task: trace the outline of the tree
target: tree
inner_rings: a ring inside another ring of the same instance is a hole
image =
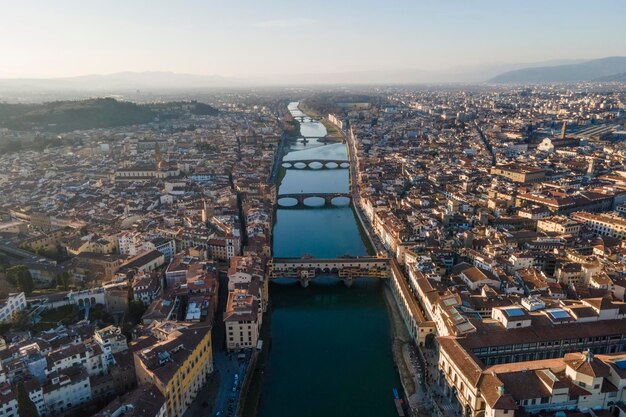
[[[128,320],[134,324],[138,324],[146,309],[146,308],[142,301],[132,300],[129,304]]]
[[[18,277],[25,275],[27,271],[28,273],[28,268],[24,265],[16,265],[18,266],[11,267],[6,269],[7,281],[14,286],[16,286],[17,285]]]
[[[20,417],[38,417],[37,409],[35,405],[30,398],[28,393],[25,388],[24,384],[21,380],[17,385],[17,398],[19,414]]]
[[[31,295],[35,288],[35,286],[30,272],[26,268],[26,271],[19,274],[17,278],[17,282],[16,283],[18,290],[24,292],[27,296]]]
[[[27,310],[18,310],[13,313],[12,317],[12,321],[13,325],[16,329],[21,330],[26,329],[30,324],[30,318]]]
[[[64,290],[68,290],[71,278],[69,272],[65,271],[61,273],[56,275],[56,279],[55,277],[57,287],[62,289]]]

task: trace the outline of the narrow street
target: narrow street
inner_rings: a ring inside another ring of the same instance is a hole
[[[480,127],[476,121],[474,125],[486,149],[491,153],[492,159],[492,166],[495,166],[497,162],[496,157],[496,155],[491,145],[484,135]]]
[[[218,308],[212,333],[214,371],[207,384],[203,387],[194,401],[189,407],[183,417],[207,417],[211,416],[230,417],[236,416],[240,398],[242,384],[250,358],[250,352],[240,354],[227,352],[225,344],[225,329],[223,319],[223,312],[228,298],[228,278],[220,272],[220,284]]]

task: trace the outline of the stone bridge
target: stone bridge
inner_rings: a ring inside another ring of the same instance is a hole
[[[304,159],[300,160],[282,160],[282,167],[289,169],[344,169],[349,168],[350,164],[348,160],[339,160],[317,159]],[[322,166],[318,168],[315,168],[310,165],[314,163],[320,163]],[[297,167],[296,164],[304,164],[304,167]]]
[[[330,207],[331,206],[336,205],[332,203],[335,198],[342,197],[348,198],[351,203],[352,199],[352,195],[349,193],[287,193],[283,194],[278,194],[276,198],[277,206],[283,208],[291,208],[314,207],[318,207],[313,205],[309,206],[305,204],[305,200],[312,197],[318,197],[324,199],[324,206]],[[295,205],[281,204],[280,200],[286,198],[296,199],[297,203]]]
[[[307,287],[310,280],[322,275],[337,275],[347,286],[351,285],[354,278],[363,277],[389,278],[390,274],[389,258],[383,257],[347,257],[325,259],[321,258],[273,258],[268,262],[270,279],[285,278],[290,278],[299,280],[302,286]]]

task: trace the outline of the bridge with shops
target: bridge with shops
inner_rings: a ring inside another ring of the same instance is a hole
[[[350,257],[349,256],[336,258],[274,258],[268,262],[270,279],[285,278],[289,278],[299,280],[304,287],[308,286],[310,280],[320,276],[335,275],[339,277],[346,285],[350,286],[354,278],[365,277],[388,278],[390,273],[389,258],[383,257]]]

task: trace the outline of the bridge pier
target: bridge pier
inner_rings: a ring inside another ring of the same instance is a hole
[[[342,279],[342,280],[346,287],[350,288],[352,286],[353,282],[353,278],[352,276],[348,276],[348,277]]]

